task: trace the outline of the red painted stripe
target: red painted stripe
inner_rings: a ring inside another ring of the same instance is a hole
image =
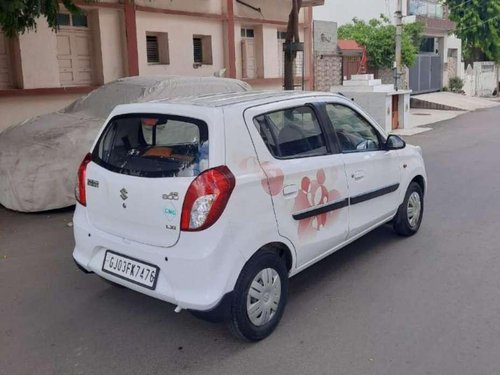
[[[125,21],[126,41],[127,51],[128,73],[129,76],[135,76],[139,75],[138,50],[137,40],[136,17],[136,11],[135,6],[128,1],[125,1],[124,5]]]
[[[74,87],[64,87],[44,88],[22,89],[16,89],[0,90],[0,97],[12,97],[25,96],[48,95],[75,94],[85,94],[91,92],[99,86],[76,86]]]
[[[271,84],[278,84],[283,83],[283,79],[284,78],[281,77],[277,78],[265,78],[245,79],[241,79],[244,81],[250,84],[250,85]],[[310,81],[310,77],[304,77],[304,81],[306,82]],[[298,81],[301,77],[294,78]]]
[[[118,9],[122,9],[122,5],[118,3],[111,3],[97,2],[93,2],[89,3],[88,1],[80,0],[75,0],[73,1],[77,6],[86,8],[91,7]]]
[[[305,75],[309,77],[314,77],[313,66],[313,39],[312,35],[313,19],[313,12],[312,7],[307,7],[305,10],[305,23],[304,27],[305,39],[305,51],[304,51],[306,55],[305,59],[308,63],[307,69]],[[314,79],[311,79],[306,82],[305,88],[308,90],[313,90],[314,83]]]
[[[287,26],[287,21],[276,20],[255,18],[243,17],[235,16],[234,19],[239,22],[245,23],[262,24],[270,24],[283,26]],[[305,27],[303,23],[299,23],[300,28],[301,27]]]
[[[152,13],[159,13],[171,15],[175,15],[192,17],[196,17],[212,19],[221,20],[225,20],[225,16],[220,14],[206,13],[194,12],[168,9],[160,8],[156,8],[144,6],[139,6],[139,5],[135,7],[137,11],[140,11]]]
[[[236,62],[235,39],[235,28],[234,15],[233,0],[227,0],[227,40],[228,46],[227,44],[228,52],[228,76],[231,78],[236,78]]]

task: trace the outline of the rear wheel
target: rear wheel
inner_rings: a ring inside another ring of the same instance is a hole
[[[231,310],[231,318],[229,322],[230,329],[234,335],[240,338],[252,341],[258,341],[270,335],[278,324],[283,314],[287,298],[288,284],[288,272],[283,260],[274,252],[270,250],[263,250],[250,259],[243,269],[236,284]]]
[[[423,215],[424,205],[423,192],[419,184],[413,181],[408,188],[403,202],[399,208],[397,213],[393,221],[393,226],[396,233],[403,236],[410,236],[416,233],[420,227]]]

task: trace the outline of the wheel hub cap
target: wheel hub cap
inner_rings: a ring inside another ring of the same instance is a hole
[[[409,224],[412,228],[414,228],[418,225],[421,214],[422,205],[421,200],[419,193],[413,191],[408,200],[407,209],[407,217]]]
[[[273,318],[277,311],[281,296],[281,281],[278,273],[273,268],[266,268],[258,273],[254,278],[250,286],[247,297],[247,314],[251,323],[257,326],[261,326],[267,323]]]

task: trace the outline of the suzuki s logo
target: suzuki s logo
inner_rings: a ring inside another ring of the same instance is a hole
[[[123,187],[120,191],[120,197],[125,201],[128,197],[128,191],[124,188]]]

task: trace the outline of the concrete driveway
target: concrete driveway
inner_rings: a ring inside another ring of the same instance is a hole
[[[172,306],[128,290],[111,286],[93,275],[86,275],[77,270],[72,261],[72,230],[67,224],[71,219],[71,210],[31,215],[19,214],[0,209],[0,374],[252,374],[447,375],[497,374],[500,367],[500,121],[500,111],[498,107],[466,114],[450,121],[434,125],[434,131],[407,138],[423,147],[430,181],[422,229],[416,236],[406,239],[397,237],[388,226],[382,227],[292,279],[288,306],[281,324],[271,337],[256,344],[241,343],[232,338],[223,326],[201,322],[187,313],[175,314]]]

